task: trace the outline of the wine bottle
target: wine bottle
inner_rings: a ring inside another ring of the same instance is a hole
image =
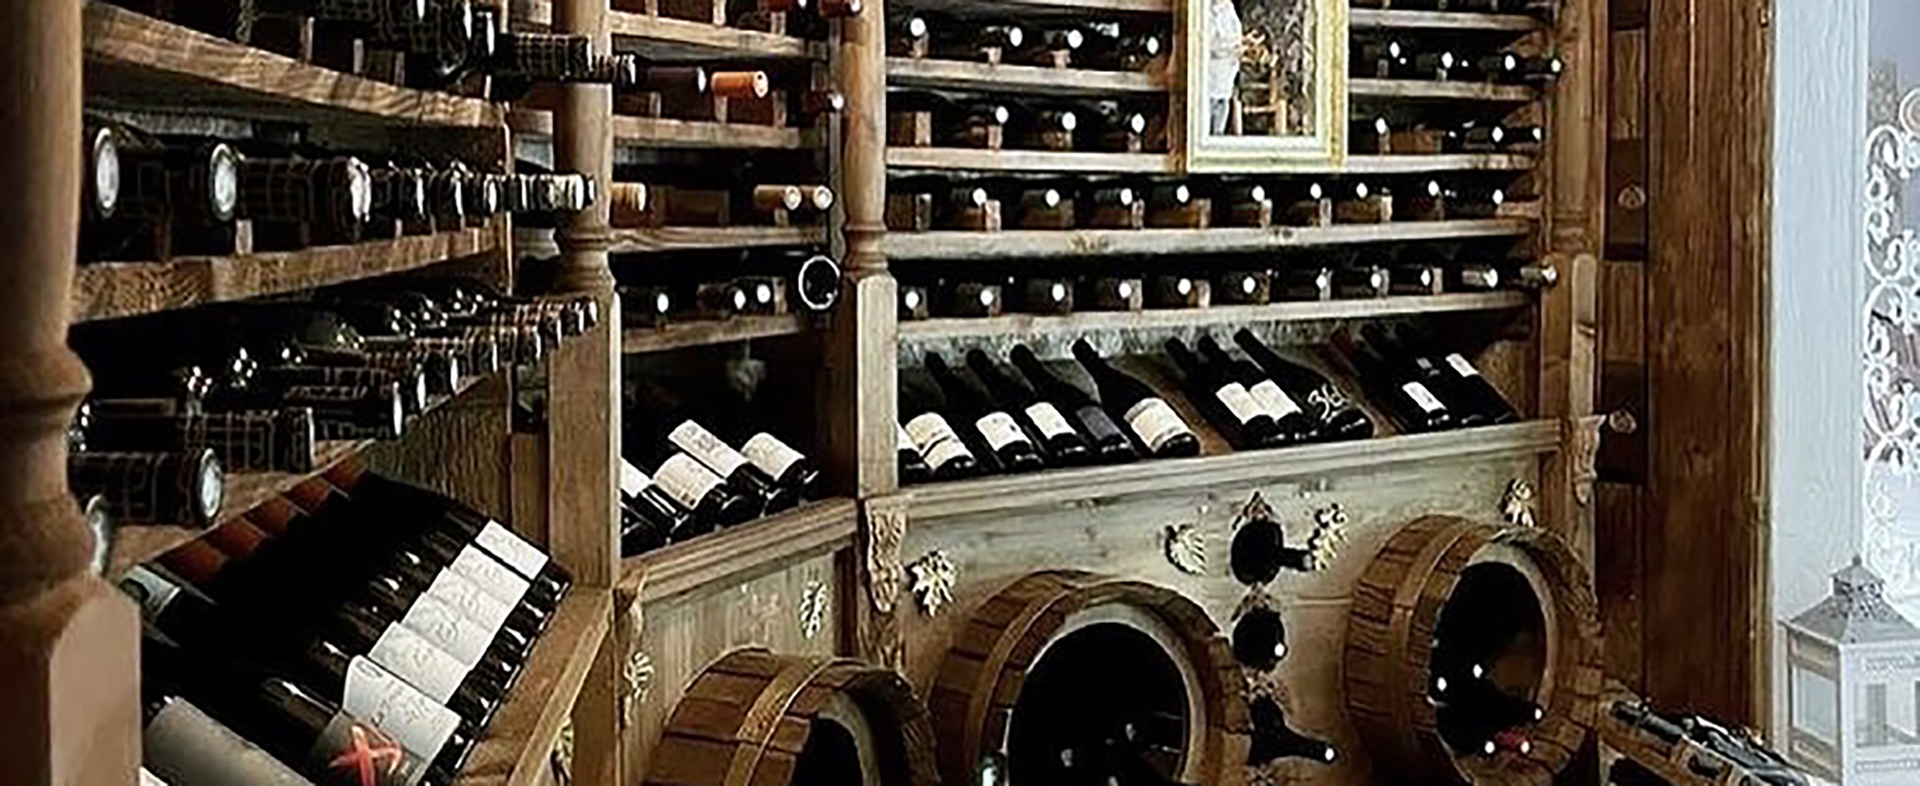
[[[619,478],[623,507],[623,519],[628,512],[634,519],[622,536],[623,553],[630,550],[634,553],[669,543],[685,540],[711,530],[697,522],[692,512],[674,501],[651,478],[622,457]]]
[[[1022,426],[1035,438],[1055,464],[1064,465],[1084,464],[1094,457],[1086,441],[1054,404],[1041,399],[1029,385],[1004,371],[981,349],[972,349],[965,358],[969,367],[980,380],[995,402],[1021,422]]]
[[[1285,628],[1279,613],[1267,608],[1255,608],[1245,613],[1235,622],[1231,635],[1231,648],[1237,661],[1246,666],[1262,672],[1271,671],[1286,655],[1288,650],[1285,638]]]
[[[1314,431],[1314,422],[1302,407],[1277,383],[1250,361],[1233,356],[1209,335],[1202,335],[1197,344],[1202,355],[1226,377],[1237,380],[1244,387],[1263,413],[1274,421],[1274,431],[1267,444],[1279,445],[1292,444],[1310,439]]]
[[[1089,446],[1095,463],[1123,463],[1139,457],[1125,431],[1089,394],[1078,386],[1059,377],[1042,365],[1030,348],[1023,344],[1014,346],[1010,354],[1011,360],[1036,390],[1041,399],[1052,405],[1059,412],[1068,416]]]
[[[151,677],[143,678],[142,786],[165,786],[169,783],[197,786],[314,786],[313,782],[183,698],[153,688],[157,680]]]
[[[1261,696],[1248,705],[1252,729],[1248,763],[1256,767],[1281,758],[1298,758],[1321,763],[1332,763],[1338,755],[1332,745],[1305,736],[1288,726],[1284,714],[1272,697]]]
[[[1099,391],[1102,406],[1126,424],[1133,437],[1151,456],[1163,458],[1198,455],[1200,448],[1199,440],[1175,411],[1144,382],[1111,366],[1082,338],[1073,345],[1073,354],[1087,370]]]
[[[1118,23],[1097,23],[1086,28],[1088,34],[1075,55],[1076,67],[1108,70],[1141,71],[1170,50],[1165,35],[1158,31],[1126,30]]]
[[[1409,432],[1435,431],[1453,427],[1457,422],[1455,414],[1426,384],[1406,367],[1392,362],[1381,355],[1374,347],[1356,342],[1349,342],[1344,348],[1362,383],[1371,390],[1376,400],[1403,430]]]
[[[993,400],[988,391],[956,374],[937,353],[928,353],[925,358],[925,366],[941,389],[945,399],[944,413],[949,421],[963,424],[971,433],[962,435],[964,439],[993,457],[1003,470],[1009,472],[1025,472],[1045,468],[1046,462],[1027,433],[1001,403]]]
[[[899,57],[924,57],[928,51],[932,22],[927,15],[914,13],[908,14],[889,15],[888,24],[887,55]]]
[[[1006,60],[1044,67],[1062,67],[1068,65],[1076,52],[1086,43],[1086,33],[1077,26],[1055,26],[1037,29],[1032,35],[1024,36],[1023,43],[1004,56]]]
[[[1470,673],[1436,677],[1431,696],[1437,704],[1456,710],[1467,721],[1482,728],[1490,735],[1493,730],[1528,726],[1544,720],[1545,710],[1533,702],[1507,694],[1485,677],[1485,672],[1482,668],[1478,674]]]
[[[1309,368],[1282,358],[1251,332],[1243,328],[1235,332],[1234,339],[1257,365],[1284,389],[1293,393],[1315,423],[1315,438],[1326,441],[1369,438],[1374,434],[1374,426],[1370,418],[1339,389],[1323,376]]]
[[[218,252],[221,241],[226,243],[225,253],[232,253],[231,223],[238,209],[240,156],[228,143],[206,138],[159,138],[139,132],[125,125],[110,124],[96,131],[93,204],[100,206],[111,200],[111,215],[101,215],[104,225],[81,236],[82,257],[90,260],[120,257],[123,253],[149,257],[168,250],[146,247],[141,230],[162,219],[169,220],[176,237],[172,238],[173,253]],[[112,159],[105,159],[101,139],[111,138]]]
[[[1490,418],[1490,413],[1479,408],[1466,392],[1455,389],[1452,377],[1442,370],[1436,359],[1411,352],[1388,335],[1376,323],[1363,327],[1360,334],[1393,373],[1406,380],[1419,382],[1433,398],[1443,403],[1453,426],[1472,427],[1486,424]]]
[[[899,416],[904,419],[902,428],[929,468],[933,480],[950,480],[973,476],[984,469],[981,461],[944,415],[945,401],[939,389],[907,384],[903,380],[899,392]]]
[[[896,456],[898,481],[901,486],[925,482],[931,479],[932,472],[925,459],[904,427],[896,422]]]
[[[238,216],[262,223],[306,223],[323,241],[346,242],[357,240],[361,225],[371,217],[373,197],[372,173],[359,158],[348,156],[319,160],[296,158],[243,158],[239,167]]]
[[[1188,399],[1210,419],[1236,449],[1253,449],[1268,443],[1276,435],[1276,426],[1271,416],[1267,414],[1239,380],[1225,374],[1222,369],[1204,362],[1179,338],[1169,338],[1164,343],[1165,350],[1184,374],[1184,387]]]
[[[1418,334],[1416,340],[1402,343],[1400,351],[1425,359],[1435,367],[1442,385],[1454,400],[1463,402],[1465,408],[1477,413],[1481,422],[1497,424],[1514,422],[1520,418],[1518,412],[1461,352],[1445,350],[1438,346],[1438,336],[1430,332]]]
[[[690,511],[696,523],[702,530],[739,524],[761,515],[763,505],[736,492],[725,480],[698,460],[679,450],[670,448],[663,451],[650,476],[665,495],[678,505]]]
[[[798,491],[792,487],[779,485],[766,471],[694,420],[688,419],[672,429],[666,436],[668,442],[701,462],[722,478],[735,493],[754,501],[762,509],[758,515],[782,511],[798,503]],[[782,463],[779,457],[772,456],[773,450],[768,449],[769,466],[776,466]],[[786,466],[790,469],[795,465],[789,462]],[[786,453],[799,455],[790,449]]]
[[[225,471],[213,451],[203,448],[181,452],[84,452],[68,455],[67,472],[69,487],[77,497],[106,496],[109,514],[122,526],[173,525],[197,528],[211,527],[220,514],[225,492]]]
[[[1243,523],[1236,529],[1230,547],[1230,568],[1236,579],[1246,585],[1259,585],[1273,580],[1283,568],[1299,571],[1311,571],[1315,568],[1314,558],[1309,550],[1286,546],[1284,528],[1267,516],[1258,516]]]

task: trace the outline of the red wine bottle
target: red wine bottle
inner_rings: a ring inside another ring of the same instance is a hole
[[[1510,402],[1481,374],[1479,370],[1462,352],[1448,350],[1442,346],[1436,333],[1414,333],[1412,339],[1402,342],[1406,351],[1431,359],[1440,372],[1445,385],[1490,423],[1510,423],[1519,420],[1519,414]],[[1402,330],[1402,338],[1407,337],[1407,331]]]
[[[1434,401],[1438,401],[1451,419],[1450,425],[1460,427],[1474,427],[1488,423],[1489,415],[1476,407],[1463,393],[1452,386],[1452,378],[1443,372],[1434,359],[1411,352],[1388,335],[1377,324],[1368,324],[1361,329],[1361,335],[1389,372],[1403,381],[1402,387],[1424,410],[1431,402],[1404,383],[1415,382],[1424,388]]]
[[[992,455],[1000,466],[1007,472],[1025,472],[1044,468],[1046,464],[1034,443],[1016,419],[981,387],[959,377],[937,353],[929,353],[925,358],[925,366],[944,394],[946,405],[943,411],[951,423],[962,424],[963,436],[978,451]]]
[[[1040,399],[1033,389],[1024,382],[1005,372],[983,350],[973,349],[966,355],[967,364],[1001,407],[1013,415],[1044,450],[1055,465],[1075,465],[1087,463],[1093,456],[1085,440],[1062,413],[1050,402]]]
[[[697,525],[703,529],[726,527],[745,522],[759,515],[763,506],[734,492],[719,475],[697,460],[678,450],[669,448],[662,452],[650,475],[655,484],[672,501],[691,512]]]
[[[982,471],[982,463],[942,412],[945,402],[937,389],[927,389],[902,382],[899,393],[899,416],[904,419],[902,428],[927,465],[933,480],[950,480],[972,476]]]
[[[1184,388],[1188,399],[1208,417],[1236,449],[1246,450],[1261,447],[1273,440],[1277,432],[1275,423],[1238,379],[1224,373],[1222,368],[1203,361],[1180,338],[1169,338],[1164,343],[1164,348],[1184,375]]]
[[[1126,433],[1091,396],[1077,385],[1062,379],[1044,366],[1026,345],[1015,345],[1010,356],[1014,364],[1034,387],[1042,399],[1053,406],[1058,412],[1069,417],[1089,446],[1095,463],[1120,463],[1134,460],[1139,457]]]
[[[534,605],[546,611],[554,610],[572,584],[572,577],[564,567],[501,523],[451,497],[369,472],[351,473],[346,467],[339,467],[328,476],[358,502],[366,503],[374,510],[383,511],[397,529],[418,534],[436,530],[464,548],[476,547],[531,583],[526,595]]]
[[[159,680],[149,676],[142,681],[143,692],[142,775],[141,786],[175,784],[201,786],[313,786],[312,781],[281,762],[271,754],[212,717],[186,699],[159,689]]]
[[[1175,411],[1144,382],[1114,368],[1082,338],[1072,348],[1074,356],[1087,370],[1099,391],[1101,404],[1108,412],[1127,425],[1130,433],[1149,455],[1160,458],[1193,456],[1198,455],[1200,448],[1199,440]]]
[[[778,485],[764,470],[696,421],[688,419],[673,428],[665,437],[670,444],[698,460],[723,479],[736,494],[754,501],[760,508],[759,515],[777,512],[793,507],[799,501],[795,489]]]
[[[1250,361],[1232,355],[1209,335],[1202,335],[1197,344],[1202,355],[1226,376],[1239,381],[1262,411],[1274,420],[1275,425],[1273,435],[1267,444],[1280,445],[1292,444],[1310,439],[1315,431],[1313,420],[1288,392]]]
[[[1386,410],[1404,432],[1426,432],[1451,428],[1457,422],[1445,402],[1432,392],[1423,381],[1380,355],[1374,347],[1354,341],[1345,350],[1364,386],[1372,392],[1375,401]]]
[[[68,455],[68,480],[70,489],[81,498],[97,495],[106,496],[109,511],[119,525],[176,525],[194,528],[209,528],[218,518],[224,501],[225,471],[213,451],[203,448],[179,453],[81,452]]]
[[[673,542],[679,542],[709,531],[696,524],[692,513],[671,499],[643,472],[623,458],[620,462],[620,478],[622,529],[621,540],[623,556],[633,556]]]
[[[1276,353],[1251,332],[1243,328],[1235,332],[1234,339],[1256,364],[1303,406],[1315,423],[1315,438],[1327,441],[1368,438],[1374,434],[1374,426],[1370,417],[1349,399],[1343,391],[1317,372],[1303,365],[1287,360]]]
[[[921,452],[903,426],[896,422],[896,454],[898,482],[902,485],[907,485],[925,482],[932,478],[932,472]]]

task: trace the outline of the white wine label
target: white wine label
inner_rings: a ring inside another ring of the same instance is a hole
[[[1012,416],[1004,412],[993,412],[976,420],[975,427],[993,450],[997,452],[1017,443],[1025,441],[1025,436]]]
[[[639,496],[646,486],[652,484],[653,480],[623,457],[620,461],[620,488],[625,495],[630,497]]]
[[[538,575],[548,562],[548,555],[496,521],[490,520],[473,541],[493,556],[525,577],[530,579]]]
[[[468,673],[468,667],[435,646],[417,633],[401,624],[392,624],[382,633],[368,652],[368,657],[436,701],[444,703],[453,696]]]
[[[1215,397],[1242,426],[1263,413],[1262,407],[1240,382],[1230,382],[1215,390]]]
[[[460,716],[365,657],[355,657],[349,662],[341,706],[345,711],[378,727],[392,736],[405,748],[425,761],[432,762],[462,721]]]
[[[1444,411],[1444,404],[1436,397],[1421,383],[1416,381],[1403,384],[1402,388],[1428,415]]]
[[[687,420],[674,429],[668,436],[670,442],[713,470],[718,475],[724,478],[731,477],[739,468],[747,463],[747,459],[710,432],[692,420]]]
[[[143,766],[138,770],[139,786],[169,786],[166,782],[154,775]]]
[[[955,460],[971,457],[971,453],[943,417],[937,413],[927,412],[905,423],[905,430],[914,444],[920,451],[930,467],[937,470]]]
[[[1462,377],[1479,376],[1477,369],[1459,353],[1451,353],[1446,356],[1445,361],[1451,367]]]
[[[508,618],[517,604],[504,601],[487,591],[469,576],[450,566],[438,574],[424,594],[431,594],[456,610],[465,618],[482,629],[485,636],[490,640],[496,636],[504,620]]]
[[[1250,394],[1258,402],[1263,410],[1277,421],[1303,410],[1286,392],[1271,379],[1264,379],[1248,390]]]
[[[722,484],[723,480],[711,470],[686,454],[677,452],[661,464],[655,475],[655,483],[671,498],[689,510],[698,510],[701,502],[711,491]]]
[[[913,439],[903,426],[897,423],[896,446],[896,450],[912,448],[917,452],[918,448]]]
[[[761,432],[751,437],[742,445],[741,451],[753,465],[775,480],[782,478],[792,467],[804,461],[805,456],[769,433]]]
[[[349,713],[339,712],[331,719],[307,754],[303,770],[316,778],[315,786],[414,786],[424,778],[428,766],[382,729]]]
[[[120,583],[121,588],[137,602],[144,618],[150,621],[156,619],[181,591],[179,585],[143,566],[136,565],[128,569]]]
[[[517,606],[530,588],[530,582],[524,577],[519,575],[482,549],[470,544],[461,553],[448,568],[471,580],[490,595],[512,606]]]
[[[175,698],[167,702],[145,726],[142,736],[142,757],[145,767],[150,768],[158,783],[172,782],[184,786],[313,786],[313,783],[256,745],[210,717],[184,699]]]
[[[1124,419],[1137,436],[1152,450],[1158,451],[1173,439],[1191,432],[1178,415],[1164,400],[1156,397],[1147,397],[1134,404],[1125,414]]]
[[[451,592],[443,585],[438,595],[433,588],[417,597],[401,620],[401,624],[468,666],[479,664],[491,643],[499,624],[473,618],[440,596]],[[437,578],[435,583],[444,585],[460,579],[449,571],[442,571],[443,577],[453,575],[453,579]],[[468,586],[453,591],[485,595],[478,588]],[[497,606],[489,604],[479,612],[491,616]]]
[[[1049,402],[1038,402],[1024,409],[1025,413],[1043,437],[1050,438],[1075,435],[1071,425],[1061,413]]]

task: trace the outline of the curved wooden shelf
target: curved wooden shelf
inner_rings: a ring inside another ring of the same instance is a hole
[[[612,115],[611,126],[616,147],[703,149],[806,149],[819,147],[819,136],[809,129],[740,123],[726,123]],[[536,110],[515,109],[508,114],[508,126],[518,135],[552,137],[552,112]]]
[[[1120,465],[1050,471],[907,487],[900,492],[911,499],[911,518],[917,523],[932,519],[1050,505],[1083,504],[1091,500],[1137,493],[1164,493],[1174,490],[1366,470],[1412,463],[1462,461],[1547,454],[1559,450],[1560,424],[1549,419],[1504,425],[1264,450],[1243,451],[1184,459],[1152,460]]]
[[[769,565],[851,546],[858,523],[858,505],[846,497],[805,503],[797,508],[622,560],[622,585],[638,584],[643,603],[659,600]]]
[[[888,233],[882,247],[891,260],[974,260],[1111,255],[1196,254],[1238,252],[1328,245],[1519,236],[1534,231],[1534,222],[1522,218],[1336,225],[1323,227],[1107,230],[1023,230],[996,232],[941,231],[921,233]]]
[[[700,227],[671,226],[654,228],[617,228],[612,230],[611,254],[631,254],[736,248],[805,246],[827,243],[826,229],[816,226],[780,227],[745,226],[727,227]],[[514,233],[515,252],[522,256],[550,257],[560,253],[550,228],[517,228]]]
[[[622,332],[622,350],[624,354],[639,354],[768,338],[797,335],[807,328],[806,318],[796,314],[762,316],[738,316],[728,319],[673,322],[657,327],[627,327]]]
[[[250,119],[277,119],[304,122],[344,121],[387,126],[398,124],[495,128],[504,116],[499,106],[483,100],[444,93],[411,89],[333,71],[92,0],[83,8],[88,100],[101,98],[117,106],[186,109],[205,114],[240,114]]]
[[[1382,79],[1354,79],[1349,81],[1349,95],[1351,99],[1376,101],[1395,100],[1411,100],[1476,101],[1500,103],[1526,103],[1538,99],[1541,94],[1538,89],[1525,85],[1497,84],[1470,82],[1446,82],[1423,80]]]
[[[550,782],[551,753],[585,685],[593,663],[610,634],[613,616],[613,598],[609,589],[575,586],[561,603],[552,622],[531,651],[517,683],[478,742],[463,771],[453,781],[456,786],[533,786]]]
[[[968,61],[891,57],[887,61],[887,82],[892,85],[923,88],[985,92],[1015,92],[1026,94],[1061,96],[1110,96],[1120,93],[1164,93],[1170,88],[1165,72],[1128,72],[1073,68],[1066,69],[1016,65],[997,65]]]
[[[891,147],[885,152],[888,166],[901,170],[929,170],[1169,174],[1180,172],[1179,156],[1165,153],[1062,152],[1033,150],[994,150],[930,147]],[[1451,171],[1503,171],[1532,169],[1535,162],[1530,155],[1469,153],[1453,154],[1358,155],[1347,158],[1343,167],[1326,169],[1324,173],[1393,174]],[[1313,172],[1288,172],[1280,177],[1311,176]]]
[[[227,257],[182,257],[163,262],[103,262],[78,265],[73,293],[73,319],[79,321],[116,318],[314,288],[420,268],[446,261],[499,250],[499,232],[487,226],[353,244]]]
[[[1524,33],[1546,29],[1546,24],[1535,17],[1517,14],[1353,8],[1349,10],[1349,27],[1353,30],[1382,30],[1469,31]]]
[[[1180,309],[1150,309],[1137,311],[1081,312],[1056,316],[1012,314],[989,318],[944,318],[900,322],[899,332],[902,341],[998,336],[1027,336],[1044,333],[1069,334],[1118,329],[1174,328],[1341,319],[1365,319],[1400,315],[1514,309],[1530,305],[1534,298],[1523,292],[1506,291],[1425,296],[1396,296],[1388,298],[1274,303],[1266,305],[1229,305]]]

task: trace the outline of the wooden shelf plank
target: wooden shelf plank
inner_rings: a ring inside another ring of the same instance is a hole
[[[803,504],[795,509],[622,560],[623,585],[638,582],[642,602],[656,601],[780,562],[851,546],[857,525],[857,506],[852,499],[836,498]]]
[[[1066,69],[1016,65],[997,65],[967,61],[890,57],[887,62],[887,80],[889,84],[921,88],[1001,92],[1061,96],[1109,96],[1119,93],[1144,93],[1167,92],[1169,83],[1165,72],[1129,72],[1086,69]]]
[[[824,44],[797,37],[614,9],[607,11],[607,24],[617,50],[637,52],[651,60],[690,60],[792,58],[824,59],[827,51]],[[538,27],[549,27],[552,23],[552,0],[514,0],[517,22]]]
[[[613,599],[609,589],[577,586],[562,601],[553,621],[531,652],[519,680],[477,744],[463,772],[454,779],[455,786],[531,786],[548,783],[549,756],[585,684],[592,664],[611,633]]]
[[[1534,302],[1527,293],[1505,291],[1366,299],[1275,303],[1264,305],[1226,305],[1198,308],[1100,312],[1081,312],[1056,316],[1012,314],[989,318],[944,318],[900,322],[899,333],[902,341],[994,336],[1025,336],[1043,333],[1070,334],[1116,329],[1171,328],[1340,319],[1363,319],[1412,314],[1498,310],[1524,307]]]
[[[487,101],[440,92],[416,90],[341,73],[209,35],[93,0],[84,7],[84,33],[88,96],[131,107],[165,107],[212,114],[244,113],[249,119],[285,119],[309,122],[335,120],[384,125],[404,124],[493,128],[502,121],[501,108]]]
[[[1349,26],[1354,30],[1391,29],[1441,31],[1478,31],[1524,33],[1544,29],[1545,23],[1532,16],[1513,14],[1355,8],[1349,10]]]
[[[740,227],[673,227],[645,228],[619,228],[612,230],[611,254],[631,254],[711,249],[800,246],[826,243],[826,229],[815,226],[781,227],[744,226]],[[514,232],[516,253],[538,257],[559,255],[552,229],[518,228]]]
[[[1110,255],[1193,254],[1237,252],[1326,245],[1517,236],[1534,231],[1534,223],[1524,219],[1471,220],[1338,225],[1323,227],[1276,227],[1269,229],[1024,230],[996,232],[941,231],[921,233],[888,233],[882,245],[888,257],[897,260],[970,260]]]
[[[78,265],[73,293],[73,319],[83,321],[123,317],[307,289],[395,273],[498,250],[499,234],[491,228],[470,228],[363,243],[229,257],[183,257],[163,262],[104,262]]]
[[[1553,420],[1540,420],[1426,434],[1390,436],[1374,439],[1230,453],[1184,459],[1152,460],[1120,465],[1050,471],[908,487],[900,493],[910,496],[914,521],[1049,505],[1073,504],[1122,495],[1313,476],[1427,462],[1467,461],[1544,454],[1559,450],[1560,426]]]
[[[1390,79],[1354,79],[1349,82],[1349,96],[1356,100],[1423,100],[1478,101],[1504,103],[1524,103],[1536,100],[1541,93],[1532,86],[1522,85]]]
[[[890,147],[885,151],[888,167],[916,169],[994,171],[1144,173],[1171,173],[1179,171],[1176,156],[1163,153],[1123,153],[1027,150],[992,150],[964,148],[913,147]]]
[[[1534,156],[1513,154],[1467,153],[1459,154],[1354,155],[1347,158],[1344,172],[1363,174],[1410,174],[1428,172],[1466,171],[1519,171],[1532,169],[1535,164]]]
[[[1072,14],[1171,14],[1175,8],[1171,0],[908,0],[903,4],[909,8],[977,15],[1033,14],[1058,16]]]
[[[615,145],[619,147],[661,147],[691,149],[805,149],[819,147],[818,135],[809,129],[740,123],[726,123],[614,115],[611,121]],[[552,136],[552,114],[548,111],[517,109],[508,114],[509,127],[517,134],[544,137]]]
[[[669,323],[658,327],[637,326],[624,328],[622,336],[622,348],[624,354],[637,354],[785,336],[797,335],[806,329],[806,320],[798,314],[758,316],[738,316],[730,319],[696,320]]]

